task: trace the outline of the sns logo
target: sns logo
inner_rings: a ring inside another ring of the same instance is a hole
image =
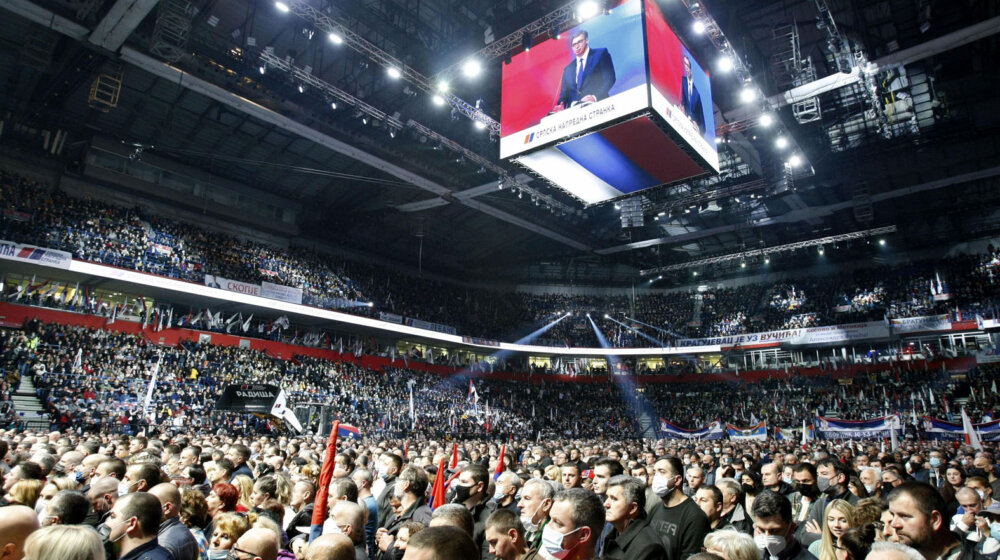
[[[534,139],[535,133],[531,133],[526,135],[524,140],[524,144],[529,144]]]

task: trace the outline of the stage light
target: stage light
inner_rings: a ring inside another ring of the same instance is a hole
[[[879,241],[879,245],[881,246],[885,246],[886,244],[886,243],[885,239],[880,239]]]
[[[262,66],[259,67],[259,72],[262,76],[263,75],[266,73],[266,67],[262,65]]]
[[[760,117],[758,122],[761,127],[767,128],[773,124],[773,119],[772,115],[768,113],[763,113]]]
[[[819,246],[818,250],[818,254],[822,256],[823,255],[825,254],[825,250],[823,246]]]
[[[337,109],[337,105],[335,101],[334,101],[329,105],[331,105],[331,109],[335,110]]]
[[[717,67],[719,71],[724,73],[732,70],[734,65],[732,59],[727,55],[721,55],[717,62]]]
[[[466,77],[473,78],[478,76],[482,72],[482,67],[479,61],[475,59],[470,59],[464,63],[462,67],[463,73]]]
[[[657,280],[662,280],[663,278],[662,274],[661,276],[660,274],[657,278]]]
[[[692,27],[693,31],[697,34],[703,34],[706,28],[704,23],[700,20],[696,20]]]
[[[368,118],[366,117],[362,117],[361,122],[362,120],[363,125],[367,125],[368,123]]]
[[[577,9],[577,19],[582,22],[593,17],[599,13],[600,9],[598,3],[593,0],[586,0],[581,2]]]
[[[764,264],[769,264],[770,262],[770,261],[769,257],[765,257],[764,262]]]
[[[608,314],[604,314],[604,318],[606,319],[610,319],[610,316]]]
[[[445,104],[445,100],[442,96],[435,94],[432,98],[433,103],[438,106],[442,106]]]
[[[788,145],[788,140],[784,136],[780,136],[776,139],[775,144],[775,146],[779,149],[783,149],[787,147]]]
[[[522,35],[521,43],[522,47],[525,52],[529,52],[533,44],[533,36],[527,32]]]
[[[757,93],[755,89],[751,86],[745,86],[740,92],[740,98],[742,102],[747,103],[753,102],[757,97]]]
[[[367,306],[369,307],[373,307],[374,305],[374,303],[372,302],[368,302]]]
[[[741,261],[740,265],[742,269],[743,268],[747,268],[745,267],[747,266],[745,261]]]
[[[389,132],[390,139],[391,138],[395,138],[396,136],[396,132],[394,129],[390,129]]]
[[[287,13],[290,11],[290,7],[285,3],[280,1],[276,1],[275,4],[275,8],[279,11],[283,13]]]
[[[475,122],[474,120],[474,125],[477,129],[482,130],[486,129],[487,125],[484,122],[477,120]]]
[[[387,70],[387,74],[390,78],[395,79],[397,79],[401,77],[401,73],[399,69],[394,67],[388,67]]]
[[[699,276],[697,271],[693,271],[692,275],[695,277]]]
[[[305,86],[300,84],[298,87],[299,94],[300,93],[304,93],[305,89]]]
[[[343,43],[343,38],[338,34],[333,32],[329,32],[328,37],[329,41],[333,43],[338,45]]]
[[[792,155],[787,162],[790,167],[797,167],[802,163],[801,158],[800,156],[796,155]]]
[[[438,83],[437,88],[439,92],[445,93],[449,91],[450,84],[446,81],[442,81]]]

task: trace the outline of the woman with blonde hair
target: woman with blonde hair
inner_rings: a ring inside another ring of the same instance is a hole
[[[704,544],[705,551],[727,560],[760,560],[761,554],[755,542],[753,537],[733,529],[722,529],[710,533],[705,537]]]
[[[25,560],[105,560],[104,550],[100,536],[93,528],[85,525],[51,525],[40,529],[32,533],[25,542],[24,555]]]
[[[830,503],[825,510],[822,539],[809,545],[809,551],[820,560],[846,560],[847,554],[840,543],[840,539],[847,530],[857,525],[855,507],[845,500],[839,499]]]
[[[246,475],[238,475],[230,482],[236,487],[239,492],[239,497],[236,510],[239,512],[245,512],[250,510],[254,507],[251,496],[253,492],[254,484],[253,479]]]
[[[10,504],[20,505],[24,505],[34,509],[44,484],[42,480],[25,479],[17,482],[9,489],[8,493],[5,497]]]
[[[251,528],[251,519],[244,513],[222,513],[215,518],[213,523],[214,529],[211,537],[208,556],[210,560],[226,558],[230,550],[241,536]]]

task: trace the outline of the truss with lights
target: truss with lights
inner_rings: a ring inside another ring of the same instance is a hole
[[[460,113],[489,130],[491,134],[499,136],[500,124],[475,106],[448,92],[438,84],[432,84],[431,80],[421,74],[394,57],[383,51],[346,27],[317,10],[302,0],[289,0],[284,6],[297,16],[311,23],[335,42],[342,43],[365,55],[383,67],[389,72],[402,78],[420,90],[436,99],[442,99]]]
[[[783,245],[750,250],[707,258],[639,271],[641,276],[694,268],[702,266],[723,263],[761,256],[765,257],[771,255],[799,249],[819,246],[851,240],[860,239],[895,233],[898,228],[894,225],[883,227],[791,243]]]

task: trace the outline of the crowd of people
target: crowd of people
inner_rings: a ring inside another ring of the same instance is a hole
[[[993,442],[980,449],[951,442],[904,440],[893,450],[873,441],[814,441],[803,447],[798,442],[551,437],[480,437],[453,443],[444,439],[368,435],[338,439],[334,448],[319,436],[211,434],[188,428],[140,435],[62,431],[0,431],[0,549],[6,558],[37,560],[155,559],[162,560],[260,559],[343,560],[409,559],[486,560],[560,559],[729,560],[993,560],[1000,549],[1000,481]]]
[[[517,340],[567,312],[576,312],[575,319],[561,322],[535,340],[541,344],[564,346],[600,346],[600,335],[617,345],[653,346],[681,337],[701,337],[948,313],[972,317],[981,312],[993,313],[998,291],[996,276],[1000,255],[992,245],[984,254],[951,257],[939,260],[860,268],[846,273],[765,284],[664,293],[639,292],[628,296],[537,295],[472,288],[410,276],[385,267],[339,259],[294,246],[278,247],[214,232],[189,224],[160,218],[136,208],[124,208],[96,200],[75,198],[28,178],[0,170],[0,198],[3,202],[0,230],[3,239],[65,250],[76,258],[202,283],[206,274],[251,283],[270,282],[302,289],[304,303],[373,317],[386,313],[438,323],[456,329],[460,334],[497,340]],[[589,312],[605,333],[598,335],[584,317]],[[931,292],[944,288],[945,297]],[[623,325],[604,319],[606,314]]]

